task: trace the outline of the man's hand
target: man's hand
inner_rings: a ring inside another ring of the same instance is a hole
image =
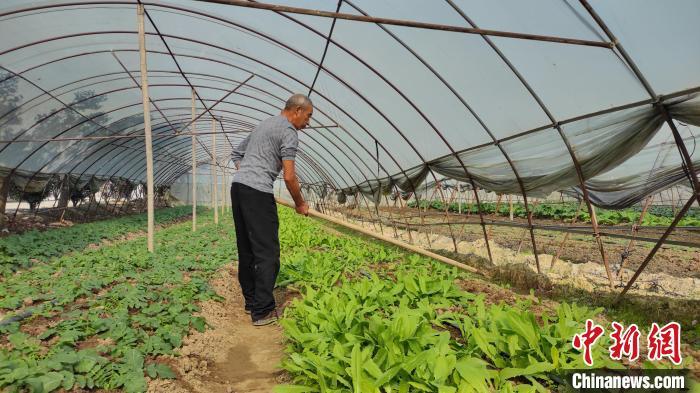
[[[308,216],[308,212],[309,208],[308,204],[306,202],[302,202],[300,205],[296,205],[296,212],[299,214],[306,216]]]

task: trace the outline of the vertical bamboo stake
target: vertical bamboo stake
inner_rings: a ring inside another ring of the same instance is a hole
[[[390,206],[389,207],[390,203],[387,195],[384,195],[387,206],[387,209],[389,220],[392,226],[394,234],[394,238],[398,238],[397,230],[396,227],[396,223],[393,218]],[[400,193],[397,197],[397,199],[400,198]],[[396,200],[394,200],[394,203],[396,203]]]
[[[217,177],[218,173],[216,166],[216,144],[217,140],[216,131],[216,124],[215,120],[212,114],[212,149],[211,172],[211,178],[212,186],[213,190],[211,200],[214,211],[214,223],[218,226],[218,189],[217,184],[218,182]]]
[[[552,258],[549,269],[551,272],[555,263],[560,256],[570,236],[570,232],[566,232],[563,239],[558,248],[556,254]],[[576,222],[581,210],[584,203],[585,202],[581,201],[573,218],[569,226],[571,228]]]
[[[513,221],[514,214],[514,210],[513,205],[512,195],[509,195],[508,197],[509,209],[509,215],[510,221]]]
[[[224,213],[228,213],[229,209],[229,200],[228,196],[227,191],[230,187],[227,185],[229,184],[228,179],[228,174],[224,168],[223,173],[223,179],[222,194],[222,198],[224,209]]]
[[[626,262],[629,256],[630,251],[634,244],[635,238],[640,226],[641,226],[650,204],[652,203],[653,196],[648,196],[644,204],[637,223],[634,223],[631,228],[632,232],[632,237],[626,247],[622,255],[622,259],[619,268],[617,272],[617,277],[619,280],[622,276],[622,272]]]
[[[395,190],[399,191],[399,197],[397,198],[399,202],[400,209],[406,213],[405,215],[411,214],[409,213],[411,212],[407,209],[403,209],[405,208],[404,202],[403,204],[403,199],[400,192],[397,187],[397,189]],[[409,244],[413,244],[413,241],[410,229],[410,224],[408,218],[405,218],[406,227],[407,235],[408,233]],[[416,201],[418,208],[420,212],[420,208],[418,203],[418,199],[416,197]],[[402,214],[400,210],[399,215],[400,217]],[[413,194],[415,198],[415,190]]]
[[[224,181],[226,174],[223,168],[221,168],[221,197],[219,200],[219,207],[221,210],[221,214],[223,217],[224,213],[224,185],[226,182]],[[219,176],[217,171],[216,179],[216,183],[218,186],[219,182]]]
[[[192,171],[191,182],[192,180],[192,232],[196,232],[197,218],[197,192],[196,173],[197,169],[196,154],[196,137],[194,134],[196,131],[195,118],[196,120],[195,99],[195,92],[192,88],[191,95],[191,122],[190,129],[192,134],[191,139]]]
[[[448,226],[448,229],[453,242],[454,252],[457,253],[458,251],[456,239],[450,223],[449,216],[449,200],[446,200],[445,197],[444,192],[441,186],[438,186],[442,200],[445,202],[445,219]],[[437,183],[435,184],[439,184],[441,183]]]
[[[147,188],[147,215],[148,219],[147,232],[147,244],[149,253],[154,251],[154,197],[153,156],[150,110],[148,87],[145,41],[144,12],[144,6],[138,3],[137,10],[137,14],[139,41],[140,63],[141,84],[143,107],[146,156]]]
[[[221,170],[221,178],[222,182],[221,187],[221,195],[220,203],[221,215],[223,216],[225,213],[225,175],[225,171],[222,167]],[[218,182],[218,178],[217,176],[217,180]]]
[[[595,207],[594,205],[590,204],[591,220],[592,225],[594,230],[594,234],[602,256],[607,276],[609,280],[609,285],[611,289],[614,289],[614,284],[610,267],[608,262],[607,257],[604,251],[602,239],[598,231],[598,225]]]
[[[498,212],[502,198],[503,195],[499,193],[495,207],[494,216],[495,217],[499,216],[498,215]],[[493,226],[490,226],[488,232],[487,237],[490,241],[492,238],[492,232]]]

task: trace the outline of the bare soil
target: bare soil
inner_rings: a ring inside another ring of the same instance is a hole
[[[209,301],[202,303],[202,309],[199,315],[203,316],[211,326],[203,333],[196,332],[185,338],[179,356],[162,356],[156,360],[168,364],[177,373],[177,380],[150,380],[148,388],[148,393],[174,393],[195,392],[199,393],[270,392],[275,385],[288,382],[288,375],[278,367],[284,352],[284,339],[281,327],[277,324],[260,327],[253,326],[249,315],[244,313],[244,302],[237,280],[237,272],[231,263],[218,271],[212,283],[217,293],[225,299],[221,302]],[[278,292],[278,304],[283,307],[286,305],[284,292]]]
[[[97,221],[133,214],[143,213],[147,210],[142,200],[135,200],[127,204],[121,205],[105,204],[104,202],[98,205],[85,203],[76,207],[67,207],[64,214],[63,209],[49,208],[40,208],[34,213],[24,209],[16,211],[8,211],[0,215],[0,237],[8,236],[12,234],[19,234],[33,229],[41,231],[61,227],[71,226],[75,224]],[[156,209],[168,207],[158,200],[155,206]],[[61,215],[64,216],[61,222]]]
[[[383,222],[382,229],[376,224],[378,230],[382,230],[387,234],[393,231],[392,223],[400,228],[410,225],[411,229],[427,233],[455,237],[457,242],[464,241],[472,242],[479,239],[484,239],[484,235],[477,216],[451,214],[446,216],[444,212],[437,212],[432,210],[422,213],[422,220],[416,208],[380,207],[380,212]],[[535,242],[538,253],[554,255],[560,252],[559,257],[575,263],[584,263],[591,262],[603,264],[603,258],[593,235],[571,233],[562,248],[565,232],[541,229],[535,229]],[[647,273],[664,273],[678,277],[700,278],[700,248],[674,245],[663,245],[645,269]],[[630,240],[606,236],[602,236],[604,249],[609,265],[613,268],[621,264],[623,253],[628,250],[624,265],[627,269],[637,270],[656,242],[636,240],[630,245]],[[529,230],[525,228],[498,226],[486,226],[489,237],[503,247],[513,250],[533,254],[533,247]],[[700,244],[700,230],[675,230],[669,238],[671,240]],[[341,206],[337,212],[354,219],[365,220],[376,219],[376,214],[365,209],[348,209]],[[637,238],[659,239],[664,229],[640,227]],[[600,232],[631,235],[631,227],[618,226],[612,227],[600,226]],[[551,226],[568,227],[569,223],[552,220],[533,219],[533,224]],[[492,216],[484,216],[484,220],[507,224],[511,223],[506,217]],[[513,223],[525,225],[527,220],[515,217]],[[586,224],[578,223],[576,227],[582,229],[590,229]],[[442,224],[425,226],[424,224]]]

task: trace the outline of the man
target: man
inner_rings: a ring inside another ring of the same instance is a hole
[[[308,207],[301,194],[301,190],[295,172],[295,159],[298,143],[298,130],[305,128],[309,123],[313,110],[312,102],[306,95],[296,94],[288,99],[284,108],[279,115],[264,120],[249,134],[233,152],[233,160],[238,171],[234,174],[231,190],[234,223],[236,232],[239,260],[239,268],[238,277],[245,300],[245,311],[250,312],[254,326],[263,326],[277,321],[276,305],[273,295],[273,290],[280,267],[280,249],[278,235],[279,224],[273,190],[273,183],[283,168],[285,184],[295,203],[297,213],[307,215]]]

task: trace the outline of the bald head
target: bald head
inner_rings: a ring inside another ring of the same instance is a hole
[[[282,113],[297,130],[307,127],[313,113],[313,105],[308,96],[301,94],[293,94],[286,102],[285,107],[282,112]]]
[[[306,109],[307,108],[311,108],[313,105],[309,97],[305,95],[301,94],[294,94],[287,100],[285,106],[284,110],[290,111],[294,110],[298,108]]]

